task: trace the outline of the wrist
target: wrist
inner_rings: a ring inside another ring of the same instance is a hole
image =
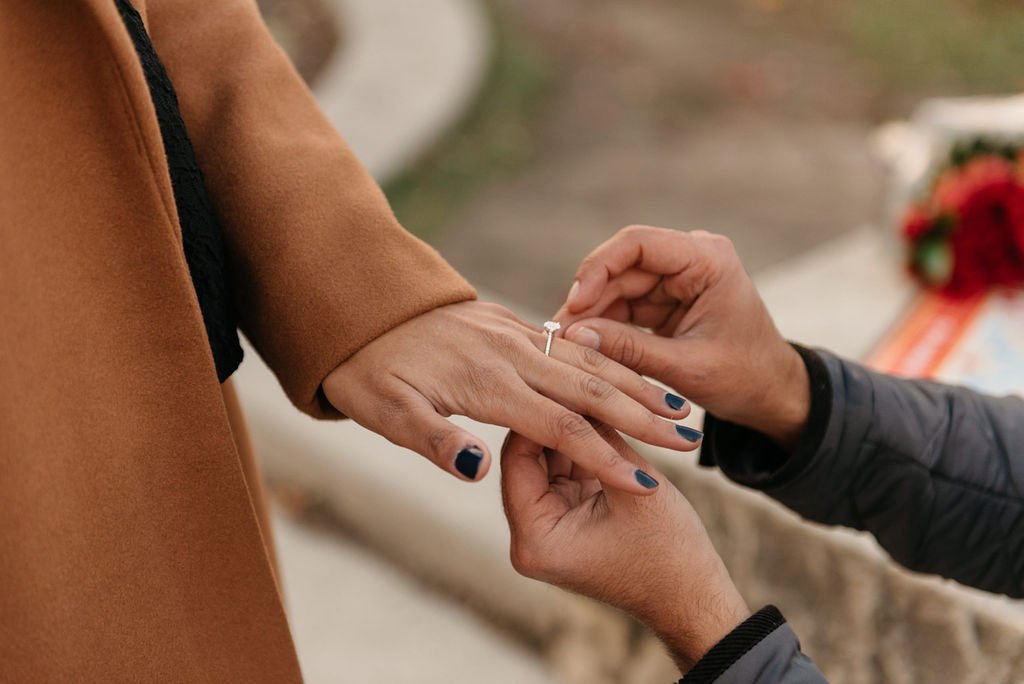
[[[755,412],[747,423],[752,428],[764,434],[785,450],[792,452],[800,442],[806,428],[811,405],[811,393],[809,373],[801,356],[789,343],[784,343],[777,360],[772,364],[775,374],[759,411]]]
[[[666,645],[672,658],[681,671],[686,672],[722,639],[750,616],[751,612],[723,567],[720,574],[722,578],[712,583],[697,585],[676,604],[666,603],[658,614],[643,620],[659,637]]]
[[[682,673],[686,673],[717,644],[737,627],[750,617],[751,613],[744,605],[742,610],[734,609],[725,614],[720,614],[692,630],[669,633],[655,631],[668,649],[670,657]]]

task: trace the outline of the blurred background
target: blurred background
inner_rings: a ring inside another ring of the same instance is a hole
[[[1012,0],[865,0],[849,4],[817,0],[558,0],[480,0],[492,33],[485,81],[465,117],[427,155],[394,177],[381,179],[405,226],[437,245],[472,281],[544,312],[558,307],[580,257],[618,228],[633,222],[718,232],[731,236],[750,271],[757,272],[876,218],[885,177],[867,142],[874,127],[887,119],[906,116],[921,99],[931,96],[1015,92],[1024,87],[1024,72],[1019,68],[1024,30],[1024,7]],[[344,49],[344,29],[310,17],[324,17],[323,0],[264,0],[272,26],[315,88],[325,49]]]
[[[748,269],[797,327],[817,315],[785,294],[833,286],[834,271],[819,264],[866,247],[853,236],[885,231],[883,209],[890,181],[877,153],[875,133],[884,122],[908,117],[925,98],[1024,91],[1024,6],[1016,0],[623,0],[259,0],[267,22],[336,124],[383,186],[402,224],[435,246],[475,285],[532,320],[542,321],[562,303],[579,261],[596,245],[631,222],[712,231],[730,236]],[[410,456],[395,456],[408,491],[352,464],[360,450],[394,450],[348,426],[301,445],[288,425],[274,427],[278,410],[247,402],[279,512],[282,561],[300,656],[310,682],[355,681],[668,682],[676,675],[653,639],[630,621],[508,575],[503,527],[494,490],[468,494]],[[1011,681],[1024,671],[1024,627],[970,593],[896,573],[869,540],[815,530],[692,466],[690,456],[674,478],[695,501],[749,599],[779,603],[833,682]],[[878,294],[853,311],[882,310],[866,337],[877,336],[906,295],[900,284],[884,289],[899,279],[844,260],[851,279],[841,285]],[[795,585],[837,598],[834,613],[792,589]],[[771,556],[770,546],[802,549],[803,561]],[[895,635],[899,653],[878,654],[879,643]],[[853,639],[831,620],[863,630]],[[267,380],[250,369],[253,387]],[[368,496],[376,485],[387,504]]]

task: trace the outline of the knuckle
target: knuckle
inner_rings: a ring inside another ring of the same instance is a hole
[[[589,254],[581,262],[579,269],[577,271],[577,275],[589,273],[603,267],[603,262],[596,254]]]
[[[379,399],[376,406],[377,412],[377,419],[381,425],[386,427],[400,423],[404,423],[411,409],[411,403],[407,398],[400,396],[388,396]]]
[[[641,367],[644,360],[644,351],[643,347],[634,336],[627,334],[623,334],[615,341],[614,345],[617,352],[617,356],[623,365],[633,368]]]
[[[685,375],[686,385],[695,387],[712,386],[717,382],[721,382],[720,378],[727,377],[731,377],[725,372],[721,372],[721,368],[713,368],[702,363],[697,363],[687,368]]]
[[[508,310],[504,307],[496,303],[490,302],[480,302],[479,305],[482,311],[486,312],[497,317],[508,317]]]
[[[568,411],[558,413],[554,419],[552,427],[554,434],[556,447],[561,447],[567,442],[572,442],[577,441],[586,437],[591,433],[592,427],[586,419],[579,415]]]
[[[728,263],[734,260],[740,262],[732,240],[726,236],[718,234],[706,233],[705,237],[711,250],[715,255],[716,258],[722,260],[723,263]]]
[[[485,341],[495,352],[504,358],[513,358],[518,352],[522,343],[521,338],[515,334],[507,330],[501,329],[490,329],[484,332]]]
[[[732,251],[734,248],[733,242],[726,236],[721,234],[707,233],[707,239],[717,248]]]
[[[599,458],[599,463],[598,467],[600,472],[610,472],[618,468],[622,464],[626,462],[621,454],[609,445]]]
[[[587,347],[579,347],[579,366],[585,371],[596,374],[605,371],[610,363],[609,359],[599,352],[598,350]]]
[[[511,384],[508,380],[508,370],[504,362],[491,359],[475,359],[467,363],[462,384],[456,388],[456,392],[463,402],[470,404],[478,403],[482,400],[492,396],[496,388],[509,386]]]
[[[585,375],[580,382],[580,392],[582,396],[588,403],[601,402],[605,402],[612,398],[617,390],[609,383],[593,375]]]
[[[427,436],[427,445],[432,453],[441,454],[445,454],[449,451],[448,446],[452,442],[456,432],[454,428],[446,427],[439,427],[431,430]]]
[[[595,472],[599,474],[611,472],[618,467],[621,462],[621,456],[610,445],[606,445],[606,448],[601,450],[599,454],[595,455],[594,460],[594,466]]]
[[[492,387],[505,372],[505,367],[503,363],[489,359],[475,359],[467,364],[467,373],[471,383],[483,388]]]

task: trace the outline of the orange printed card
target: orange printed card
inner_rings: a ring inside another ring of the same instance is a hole
[[[968,298],[951,299],[935,293],[924,293],[914,300],[903,315],[869,354],[865,363],[876,370],[904,377],[929,378],[948,383],[965,385],[983,393],[1000,395],[1011,394],[1024,395],[1024,293],[1017,291],[997,291]]]

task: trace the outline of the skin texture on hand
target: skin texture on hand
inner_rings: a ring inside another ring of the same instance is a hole
[[[649,626],[667,644],[681,670],[686,671],[715,644],[751,614],[738,593],[698,517],[684,496],[660,475],[607,426],[596,425],[603,439],[627,461],[661,481],[649,497],[636,497],[606,486],[596,477],[558,452],[550,451],[515,433],[510,433],[502,450],[502,492],[511,534],[511,560],[517,572],[596,599],[626,611]]]
[[[491,458],[484,442],[445,419],[453,413],[513,429],[542,444],[555,448],[614,487],[638,494],[651,493],[637,478],[636,467],[606,443],[584,416],[593,416],[645,442],[679,450],[692,450],[699,442],[682,437],[673,422],[689,414],[689,405],[672,407],[663,390],[592,349],[556,338],[548,358],[543,351],[547,338],[539,326],[531,326],[498,305],[471,301],[440,307],[407,321],[376,339],[334,370],[321,384],[327,398],[341,413],[397,444],[419,452],[445,470],[465,480],[479,480],[487,472]]]
[[[644,226],[634,226],[624,229],[593,251],[579,268],[567,302],[555,317],[564,327],[566,339],[600,350],[603,354],[643,374],[666,383],[718,417],[759,430],[784,447],[793,449],[803,432],[810,406],[810,388],[806,369],[796,351],[781,337],[728,238],[700,231],[688,233]]]

